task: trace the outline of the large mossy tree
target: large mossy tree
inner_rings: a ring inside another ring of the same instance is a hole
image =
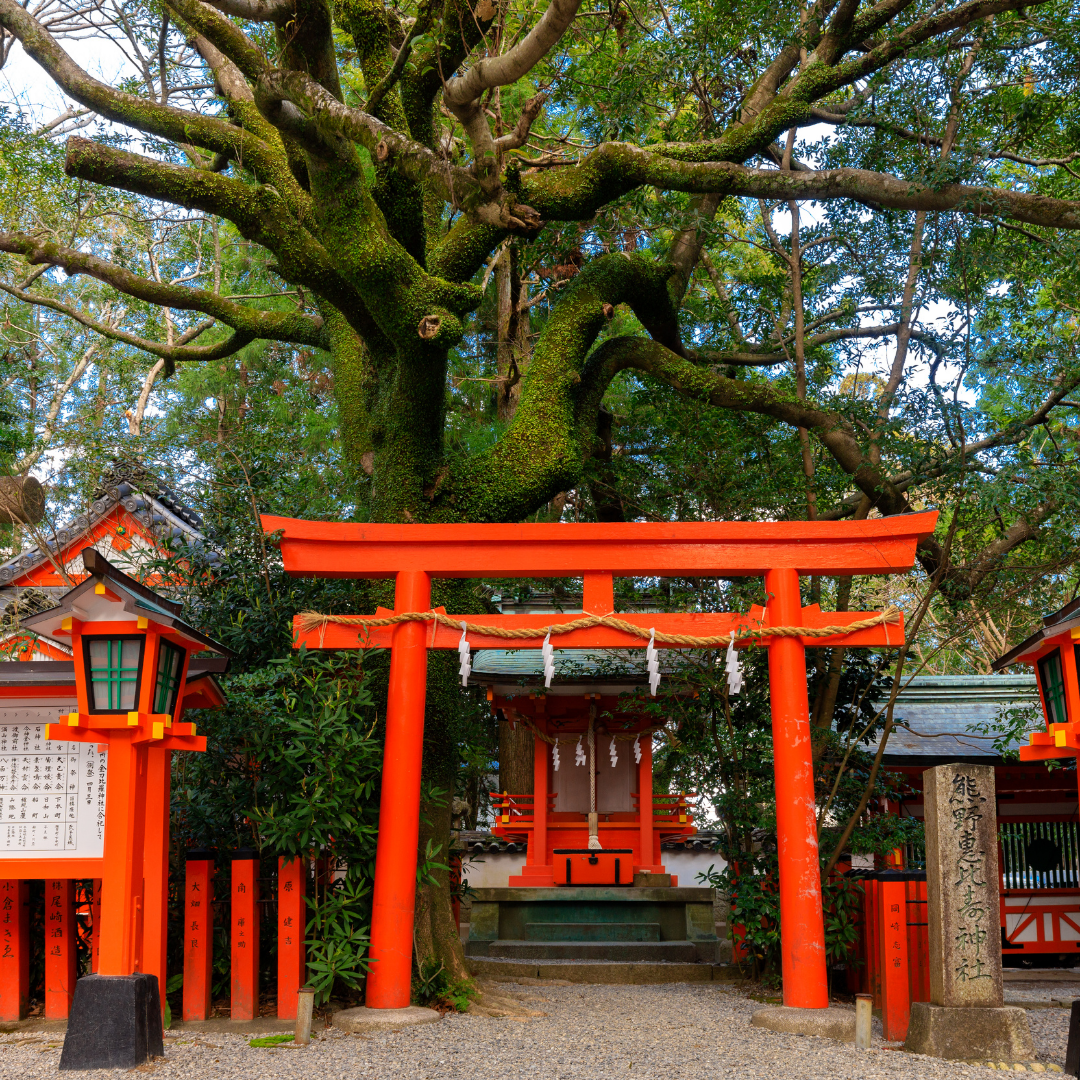
[[[957,611],[1008,573],[1014,551],[1030,552],[1017,580],[1069,567],[1075,548],[1075,410],[1078,267],[1080,120],[1074,91],[1080,65],[1076,7],[1065,0],[821,0],[811,3],[615,0],[605,9],[583,10],[579,0],[402,0],[133,0],[107,8],[0,0],[0,65],[17,42],[75,105],[36,135],[4,133],[3,292],[153,361],[135,419],[140,422],[154,378],[184,361],[223,365],[254,345],[328,358],[353,511],[369,521],[483,522],[572,513],[577,519],[792,516],[840,518],[942,505],[948,521],[918,552],[924,570]],[[171,276],[125,244],[138,227],[194,236],[192,222],[213,221],[214,269],[192,245],[173,252]],[[220,229],[237,233],[278,293],[223,288]],[[99,81],[64,49],[63,35],[122,42],[128,61],[112,84]],[[460,971],[444,890],[422,899],[418,942]],[[63,178],[43,152],[36,168],[68,202],[65,214],[36,213],[32,140],[68,132]],[[429,780],[451,788],[455,757],[438,692],[429,715]],[[470,590],[439,598],[464,613],[481,605]],[[428,815],[430,836],[447,834],[446,801]],[[71,296],[62,273],[98,290]],[[851,581],[836,584],[836,605],[848,605]]]

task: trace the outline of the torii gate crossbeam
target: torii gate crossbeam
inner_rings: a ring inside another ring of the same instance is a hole
[[[864,575],[902,572],[912,568],[917,543],[934,531],[936,512],[854,522],[663,523],[476,525],[403,525],[314,522],[263,515],[263,528],[280,542],[286,571],[300,576],[395,578],[395,613],[429,612],[433,578],[583,576],[586,614],[613,615],[613,576],[764,576],[767,598],[766,608],[744,615],[718,613],[619,615],[624,621],[669,634],[721,635],[749,625],[821,628],[865,621],[869,612],[826,613],[801,604],[799,575]],[[367,1004],[370,1008],[403,1008],[409,1004],[427,658],[427,648],[457,648],[460,631],[418,620],[377,629],[330,623],[306,632],[297,623],[295,645],[331,649],[392,647],[382,790],[374,888]],[[903,619],[830,637],[768,637],[779,858],[784,1003],[801,1008],[827,1008],[828,998],[805,660],[805,647],[902,645]],[[643,647],[641,638],[609,626],[595,626],[560,635],[557,647]],[[574,617],[482,615],[485,626],[544,629]],[[468,632],[471,647],[506,647],[505,638]],[[539,647],[537,639],[514,647]]]

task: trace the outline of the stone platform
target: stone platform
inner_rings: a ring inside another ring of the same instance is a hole
[[[527,887],[478,889],[473,891],[469,937],[465,944],[466,957],[524,961],[589,960],[595,961],[717,963],[720,943],[715,931],[712,888],[598,886],[594,887]]]

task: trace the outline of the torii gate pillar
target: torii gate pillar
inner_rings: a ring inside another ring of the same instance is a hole
[[[263,529],[279,537],[286,571],[303,576],[395,578],[395,610],[375,617],[410,614],[410,620],[374,628],[363,625],[364,617],[316,617],[316,630],[297,617],[295,644],[313,648],[344,649],[391,646],[391,661],[367,997],[368,1008],[399,1009],[409,1006],[428,648],[457,649],[463,620],[470,622],[467,638],[470,648],[506,648],[506,639],[473,627],[472,616],[437,616],[430,610],[431,578],[540,577],[585,576],[584,608],[595,622],[560,634],[558,648],[641,648],[641,631],[702,638],[729,635],[752,641],[759,626],[803,628],[808,632],[759,638],[768,647],[776,787],[784,1005],[806,1009],[827,1009],[828,997],[805,657],[808,639],[817,647],[903,645],[902,617],[890,628],[884,614],[826,611],[800,605],[799,574],[860,575],[895,573],[912,568],[917,542],[934,532],[936,512],[857,522],[661,523],[482,525],[400,525],[314,522],[263,516]],[[764,576],[768,600],[749,623],[746,616],[720,613],[628,613],[617,616],[623,628],[606,623],[614,576]],[[490,615],[480,619],[494,628],[529,629],[534,649],[549,626],[574,620],[543,615]]]
[[[424,622],[407,622],[393,628],[385,743],[371,928],[371,972],[367,981],[366,1003],[369,1008],[391,1009],[408,1007],[411,988],[411,964],[415,900],[427,662]],[[431,577],[422,571],[400,571],[395,582],[395,609],[399,611],[425,611],[430,607]]]
[[[803,1008],[827,1008],[828,990],[818,848],[815,797],[804,644],[797,638],[777,638],[769,642],[769,680],[773,742],[778,854],[780,872],[781,950],[784,1005]],[[768,625],[799,625],[803,619],[798,574],[794,569],[769,570],[764,577],[769,601],[766,606]]]

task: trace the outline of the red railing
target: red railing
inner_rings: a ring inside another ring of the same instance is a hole
[[[530,825],[534,824],[535,798],[531,793],[514,794],[493,792],[490,795],[493,810],[495,814],[495,827],[500,829],[511,828],[515,825]],[[548,812],[551,812],[557,793],[548,793]]]

